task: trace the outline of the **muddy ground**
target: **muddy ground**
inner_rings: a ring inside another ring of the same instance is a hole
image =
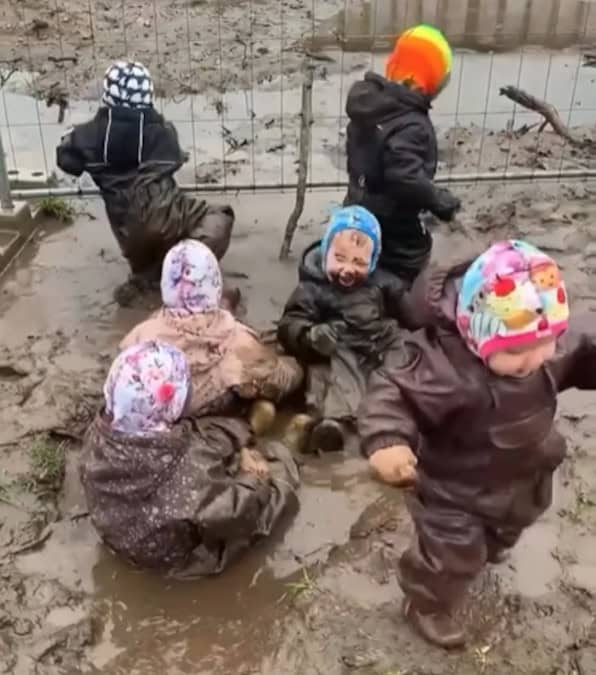
[[[252,552],[220,578],[185,585],[130,570],[103,550],[88,522],[76,470],[81,435],[99,403],[102,382],[119,339],[149,308],[122,309],[113,302],[112,291],[127,275],[99,201],[72,202],[78,215],[70,227],[48,222],[0,282],[0,452],[0,671],[17,675],[89,672],[132,675],[234,673],[269,675],[483,675],[587,675],[596,672],[596,451],[591,440],[596,428],[596,396],[569,394],[562,399],[560,423],[570,441],[569,457],[557,475],[556,503],[543,520],[527,533],[507,565],[488,570],[475,587],[465,619],[474,637],[470,648],[450,657],[421,643],[402,621],[393,564],[411,535],[401,493],[373,484],[355,449],[339,457],[309,460],[304,466],[300,513],[272,541]],[[295,169],[302,36],[319,20],[334,15],[345,1],[293,0],[136,2],[0,1],[0,67],[27,72],[4,87],[0,124],[12,167],[53,169],[53,150],[67,124],[82,121],[95,109],[98,82],[108,61],[127,52],[146,62],[157,76],[161,108],[177,125],[183,146],[193,155],[180,180],[232,184],[293,180]],[[521,114],[497,96],[499,86],[514,83],[548,95],[569,122],[591,124],[596,101],[592,71],[580,68],[577,52],[498,55],[458,54],[452,85],[437,102],[434,116],[441,130],[441,174],[594,168],[594,154],[528,128],[537,119]],[[435,256],[446,260],[469,256],[497,237],[524,236],[555,255],[565,270],[575,310],[596,309],[595,184],[521,183],[514,186],[453,186],[465,201],[458,228],[437,230]],[[271,328],[296,280],[296,254],[321,233],[329,208],[341,200],[341,193],[310,192],[290,262],[277,261],[283,226],[293,205],[292,193],[232,197],[239,221],[224,267],[229,282],[242,288],[248,318],[259,329]],[[345,163],[342,113],[348,78],[355,79],[373,62],[367,55],[334,55],[318,64],[315,92],[311,180],[342,180]],[[45,96],[56,82],[70,100],[64,123],[56,123],[56,111],[38,106],[25,93]],[[578,138],[594,138],[594,128],[577,129]]]
[[[34,89],[41,97],[56,85],[70,97],[79,98],[102,77],[109,62],[116,58],[129,55],[145,63],[159,80],[158,95],[165,97],[203,92],[209,89],[224,90],[244,88],[270,80],[280,73],[291,74],[300,69],[304,54],[302,38],[313,34],[319,22],[337,13],[344,5],[344,0],[286,0],[154,0],[147,2],[115,0],[3,0],[0,4],[0,65],[38,73]]]
[[[3,279],[0,303],[0,333],[4,342],[0,357],[0,441],[3,453],[0,499],[0,672],[19,674],[39,673],[251,673],[263,675],[344,675],[351,672],[367,675],[476,675],[480,674],[585,675],[596,672],[596,458],[592,435],[596,430],[596,396],[568,394],[562,400],[560,423],[570,442],[569,457],[557,475],[555,505],[525,536],[507,565],[487,570],[474,589],[465,617],[474,639],[466,651],[448,656],[425,645],[407,628],[400,615],[401,594],[394,577],[395,560],[411,535],[401,493],[374,484],[354,449],[341,457],[308,460],[303,469],[302,510],[272,541],[251,553],[219,578],[184,585],[129,569],[103,550],[89,524],[76,472],[79,438],[98,403],[101,383],[119,337],[148,310],[117,308],[111,291],[127,274],[98,201],[73,203],[82,213],[70,227],[48,224]],[[557,257],[565,270],[575,309],[596,308],[596,248],[593,241],[596,186],[532,185],[457,188],[465,199],[460,231],[437,230],[436,257],[451,259],[470,254],[494,237],[525,236]],[[241,287],[250,319],[259,329],[271,326],[295,280],[295,259],[283,264],[277,260],[283,217],[292,207],[292,195],[243,196],[232,201],[240,217],[233,245],[224,265],[229,281]],[[295,252],[320,234],[327,211],[342,195],[316,192],[308,196],[306,213],[294,247]]]

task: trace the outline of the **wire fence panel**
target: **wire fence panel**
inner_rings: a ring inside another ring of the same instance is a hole
[[[543,118],[498,95],[502,86],[514,85],[555,106],[564,125],[591,127],[596,116],[596,75],[587,43],[596,38],[596,2],[576,0],[271,0],[25,0],[0,0],[0,126],[9,170],[55,172],[55,149],[66,129],[93,116],[99,104],[104,71],[113,60],[124,58],[141,61],[151,69],[156,85],[158,109],[177,126],[182,146],[191,156],[178,178],[187,189],[226,190],[294,187],[296,181],[301,98],[301,80],[305,59],[316,67],[312,104],[313,118],[309,186],[335,187],[345,183],[345,101],[351,84],[370,68],[383,73],[386,52],[401,29],[423,20],[438,24],[457,48],[450,85],[435,103],[432,115],[441,140],[441,178],[445,180],[506,180],[531,176],[570,177],[593,175],[596,168],[586,153],[552,133],[538,134],[535,127]],[[89,178],[76,183],[60,174],[60,184],[65,192],[92,188]]]

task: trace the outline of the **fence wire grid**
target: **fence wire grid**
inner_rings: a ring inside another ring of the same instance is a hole
[[[346,0],[159,0],[128,2],[122,0],[0,0],[0,125],[10,176],[57,174],[63,195],[93,191],[89,177],[75,181],[58,173],[55,164],[55,148],[67,129],[90,118],[98,108],[104,72],[111,62],[121,58],[141,61],[151,69],[156,85],[156,108],[177,127],[182,147],[191,158],[178,175],[183,187],[204,192],[294,188],[300,151],[301,89],[304,66],[315,67],[311,148],[308,160],[308,188],[338,188],[345,184],[345,102],[351,84],[370,69],[383,73],[386,50],[400,30],[421,20],[437,23],[456,47],[451,83],[433,105],[432,117],[439,133],[441,151],[440,174],[441,181],[461,181],[596,177],[596,166],[589,152],[551,132],[537,130],[542,118],[499,95],[501,86],[516,86],[555,106],[565,126],[584,128],[573,133],[589,135],[596,115],[596,77],[589,42],[596,29],[596,3],[572,0],[373,0],[368,3]]]

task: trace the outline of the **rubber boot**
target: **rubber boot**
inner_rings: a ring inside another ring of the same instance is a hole
[[[404,612],[405,616],[414,629],[428,642],[445,649],[454,649],[463,647],[466,643],[466,638],[465,631],[457,623],[450,614],[445,612],[423,613],[414,608],[410,601],[406,601],[404,608]]]
[[[267,433],[273,426],[277,413],[275,405],[271,401],[261,400],[257,400],[252,404],[249,416],[249,423],[252,431],[255,436],[261,436]]]
[[[314,453],[323,452],[337,452],[342,450],[345,442],[344,431],[342,424],[336,420],[330,419],[324,419],[315,426],[312,432],[309,443],[310,451]]]
[[[307,453],[310,436],[316,419],[307,414],[296,414],[290,420],[286,428],[283,439],[284,445],[294,452],[303,453]]]

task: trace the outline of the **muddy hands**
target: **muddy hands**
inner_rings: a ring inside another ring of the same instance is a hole
[[[268,478],[270,473],[268,463],[259,451],[246,448],[242,448],[240,455],[240,467],[242,471],[255,475],[260,478],[264,479]]]
[[[380,480],[388,484],[403,487],[412,485],[416,479],[416,470],[417,460],[411,449],[407,446],[391,446],[376,451],[369,459],[369,464],[374,475]]]

